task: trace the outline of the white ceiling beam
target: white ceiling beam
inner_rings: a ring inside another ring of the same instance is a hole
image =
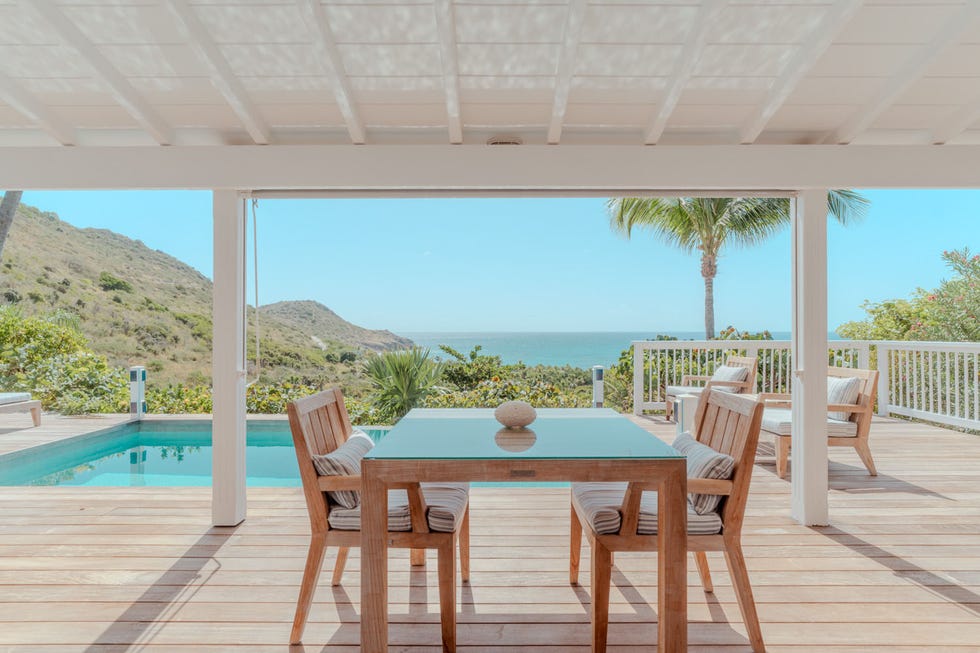
[[[154,110],[129,82],[101,52],[51,0],[36,0],[32,2],[21,1],[21,6],[32,7],[58,34],[65,44],[73,48],[84,61],[90,66],[98,80],[108,87],[113,98],[121,106],[161,145],[170,145],[174,143],[174,134],[172,129]]]
[[[932,132],[932,143],[937,144],[944,144],[960,135],[973,124],[980,120],[980,95],[977,95],[968,103],[960,108]]]
[[[77,138],[74,130],[55,115],[20,84],[0,71],[0,99],[33,122],[50,136],[62,145],[71,146],[76,144]]]
[[[664,132],[666,125],[699,61],[707,42],[708,33],[719,10],[726,4],[728,0],[703,0],[678,60],[678,66],[668,83],[665,95],[656,114],[645,131],[644,142],[648,145],[656,144]]]
[[[299,6],[304,15],[305,21],[313,27],[315,48],[317,52],[317,58],[332,88],[336,102],[345,121],[351,140],[354,144],[365,144],[365,129],[355,102],[353,91],[343,65],[342,57],[324,8],[319,0],[297,0]]]
[[[796,53],[770,88],[767,99],[745,123],[739,134],[740,142],[744,144],[753,144],[771,119],[833,42],[836,37],[863,4],[863,0],[838,0],[827,12],[807,41],[798,46]]]
[[[860,109],[842,125],[828,135],[823,142],[837,144],[849,144],[871,126],[880,115],[886,110],[913,84],[921,77],[943,52],[959,42],[960,36],[966,31],[974,28],[976,19],[980,16],[980,2],[971,0],[953,14],[926,45],[919,48],[884,85],[869,103]]]
[[[186,0],[166,0],[166,5],[191,47],[208,69],[212,83],[225,99],[256,144],[268,144],[272,141],[270,131],[249,97],[246,90],[222,53],[212,39],[207,29]]]
[[[960,145],[856,145],[841,147],[834,145],[619,146],[537,145],[489,148],[484,145],[443,145],[223,146],[14,147],[0,148],[0,179],[10,188],[55,189],[147,189],[334,190],[347,193],[359,191],[365,196],[392,191],[414,191],[441,197],[480,194],[533,195],[540,190],[553,195],[581,195],[588,192],[598,197],[630,195],[647,190],[710,191],[731,195],[733,191],[788,190],[812,188],[980,188],[980,146]]]
[[[578,46],[581,36],[588,0],[570,0],[564,33],[564,37],[557,67],[555,92],[551,117],[547,138],[548,144],[559,144],[569,99]]]
[[[452,0],[435,0],[434,7],[436,18],[446,103],[450,144],[460,144],[463,140],[459,83],[455,14]]]

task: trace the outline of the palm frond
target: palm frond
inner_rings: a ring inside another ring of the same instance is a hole
[[[866,216],[870,205],[870,200],[853,190],[845,189],[829,190],[828,197],[828,212],[835,217],[839,223],[845,226],[861,220]]]

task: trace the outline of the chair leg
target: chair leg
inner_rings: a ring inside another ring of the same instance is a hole
[[[665,397],[665,421],[672,421],[673,414],[672,412],[673,408],[673,404],[672,397],[667,396],[669,397]]]
[[[775,435],[776,461],[776,470],[779,478],[785,478],[788,468],[788,460],[791,442],[790,436]]]
[[[705,551],[695,551],[694,555],[696,563],[703,587],[704,591],[707,593],[713,593],[713,585]]]
[[[311,539],[299,595],[290,638],[290,643],[297,644],[301,642],[312,601],[322,567],[326,549],[326,536],[322,533],[314,533]]]
[[[343,574],[348,557],[349,547],[339,547],[335,563],[331,584],[338,587],[341,583]]]
[[[32,418],[33,426],[38,428],[41,424],[42,410],[40,406],[35,406],[30,409],[30,413]]]
[[[468,582],[470,575],[470,543],[469,506],[467,506],[463,516],[459,534],[459,550],[461,578],[463,582]]]
[[[448,653],[454,653],[456,649],[456,571],[455,544],[451,537],[446,544],[438,547],[438,577],[443,650]]]
[[[597,541],[591,541],[591,591],[592,609],[591,613],[592,629],[592,653],[605,653],[607,645],[612,561],[610,551]]]
[[[858,440],[855,444],[855,448],[863,463],[871,476],[877,476],[877,472],[870,448],[866,440]]]
[[[743,554],[739,543],[729,544],[725,552],[725,556],[736,594],[738,603],[748,635],[751,647],[755,653],[765,653],[765,648],[749,578]]]
[[[569,583],[577,586],[579,579],[580,560],[582,544],[582,526],[573,505],[570,511],[570,546],[569,569]]]
[[[416,549],[412,548],[410,552],[410,562],[411,566],[424,566],[426,561],[426,553],[425,549]]]

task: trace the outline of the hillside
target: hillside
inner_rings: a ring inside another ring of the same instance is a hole
[[[205,382],[210,374],[212,283],[207,277],[166,253],[150,249],[141,242],[107,230],[75,228],[51,213],[21,204],[0,260],[0,304],[15,304],[28,315],[69,309],[80,317],[80,327],[95,351],[106,355],[112,364],[125,366],[140,364],[147,366],[152,383]],[[263,375],[271,379],[294,375],[343,379],[351,374],[350,365],[337,362],[346,351],[345,361],[365,350],[379,350],[411,346],[411,341],[386,331],[371,331],[351,324],[320,303],[308,301],[278,303],[259,308]],[[254,328],[254,311],[250,309],[250,328]]]

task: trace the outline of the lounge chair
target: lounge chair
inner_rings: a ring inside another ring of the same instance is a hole
[[[290,643],[300,643],[328,545],[339,547],[331,584],[340,585],[349,547],[360,546],[360,458],[373,446],[365,434],[357,433],[350,423],[341,390],[330,389],[315,395],[288,403],[287,410],[312,530],[312,534],[290,639]],[[469,528],[468,487],[463,485],[413,483],[405,488],[389,491],[387,546],[412,549],[411,564],[424,564],[424,549],[437,549],[443,645],[445,651],[455,651],[455,546],[459,544],[461,577],[466,582],[469,576]]]
[[[703,392],[697,411],[695,435],[681,434],[673,445],[687,456],[688,480],[688,549],[693,552],[705,592],[713,592],[706,551],[720,551],[724,553],[751,646],[755,653],[763,653],[765,649],[740,540],[742,526],[759,434],[763,404],[753,397],[717,391],[710,387]],[[591,589],[593,638],[592,652],[605,652],[607,639],[612,557],[614,551],[657,551],[657,502],[656,492],[646,491],[643,483],[577,483],[572,485],[570,582],[577,585],[583,529],[590,544],[592,555]]]
[[[26,412],[30,411],[34,427],[41,426],[41,415],[42,409],[40,401],[32,399],[30,393],[0,392],[0,413]]]
[[[869,444],[869,436],[878,381],[878,374],[876,370],[830,367],[828,371],[828,401],[827,434],[829,446],[845,446],[854,448],[872,477],[877,474]],[[777,475],[785,479],[791,445],[792,417],[790,394],[764,393],[758,397],[765,402],[762,425],[762,430],[772,434],[775,440]]]
[[[756,388],[757,357],[729,356],[723,365],[717,367],[711,375],[683,375],[680,385],[667,385],[665,393],[665,419],[669,421],[673,418],[673,402],[677,396],[687,394],[699,396],[705,388],[704,384],[710,382],[716,390],[738,394],[754,393]]]

